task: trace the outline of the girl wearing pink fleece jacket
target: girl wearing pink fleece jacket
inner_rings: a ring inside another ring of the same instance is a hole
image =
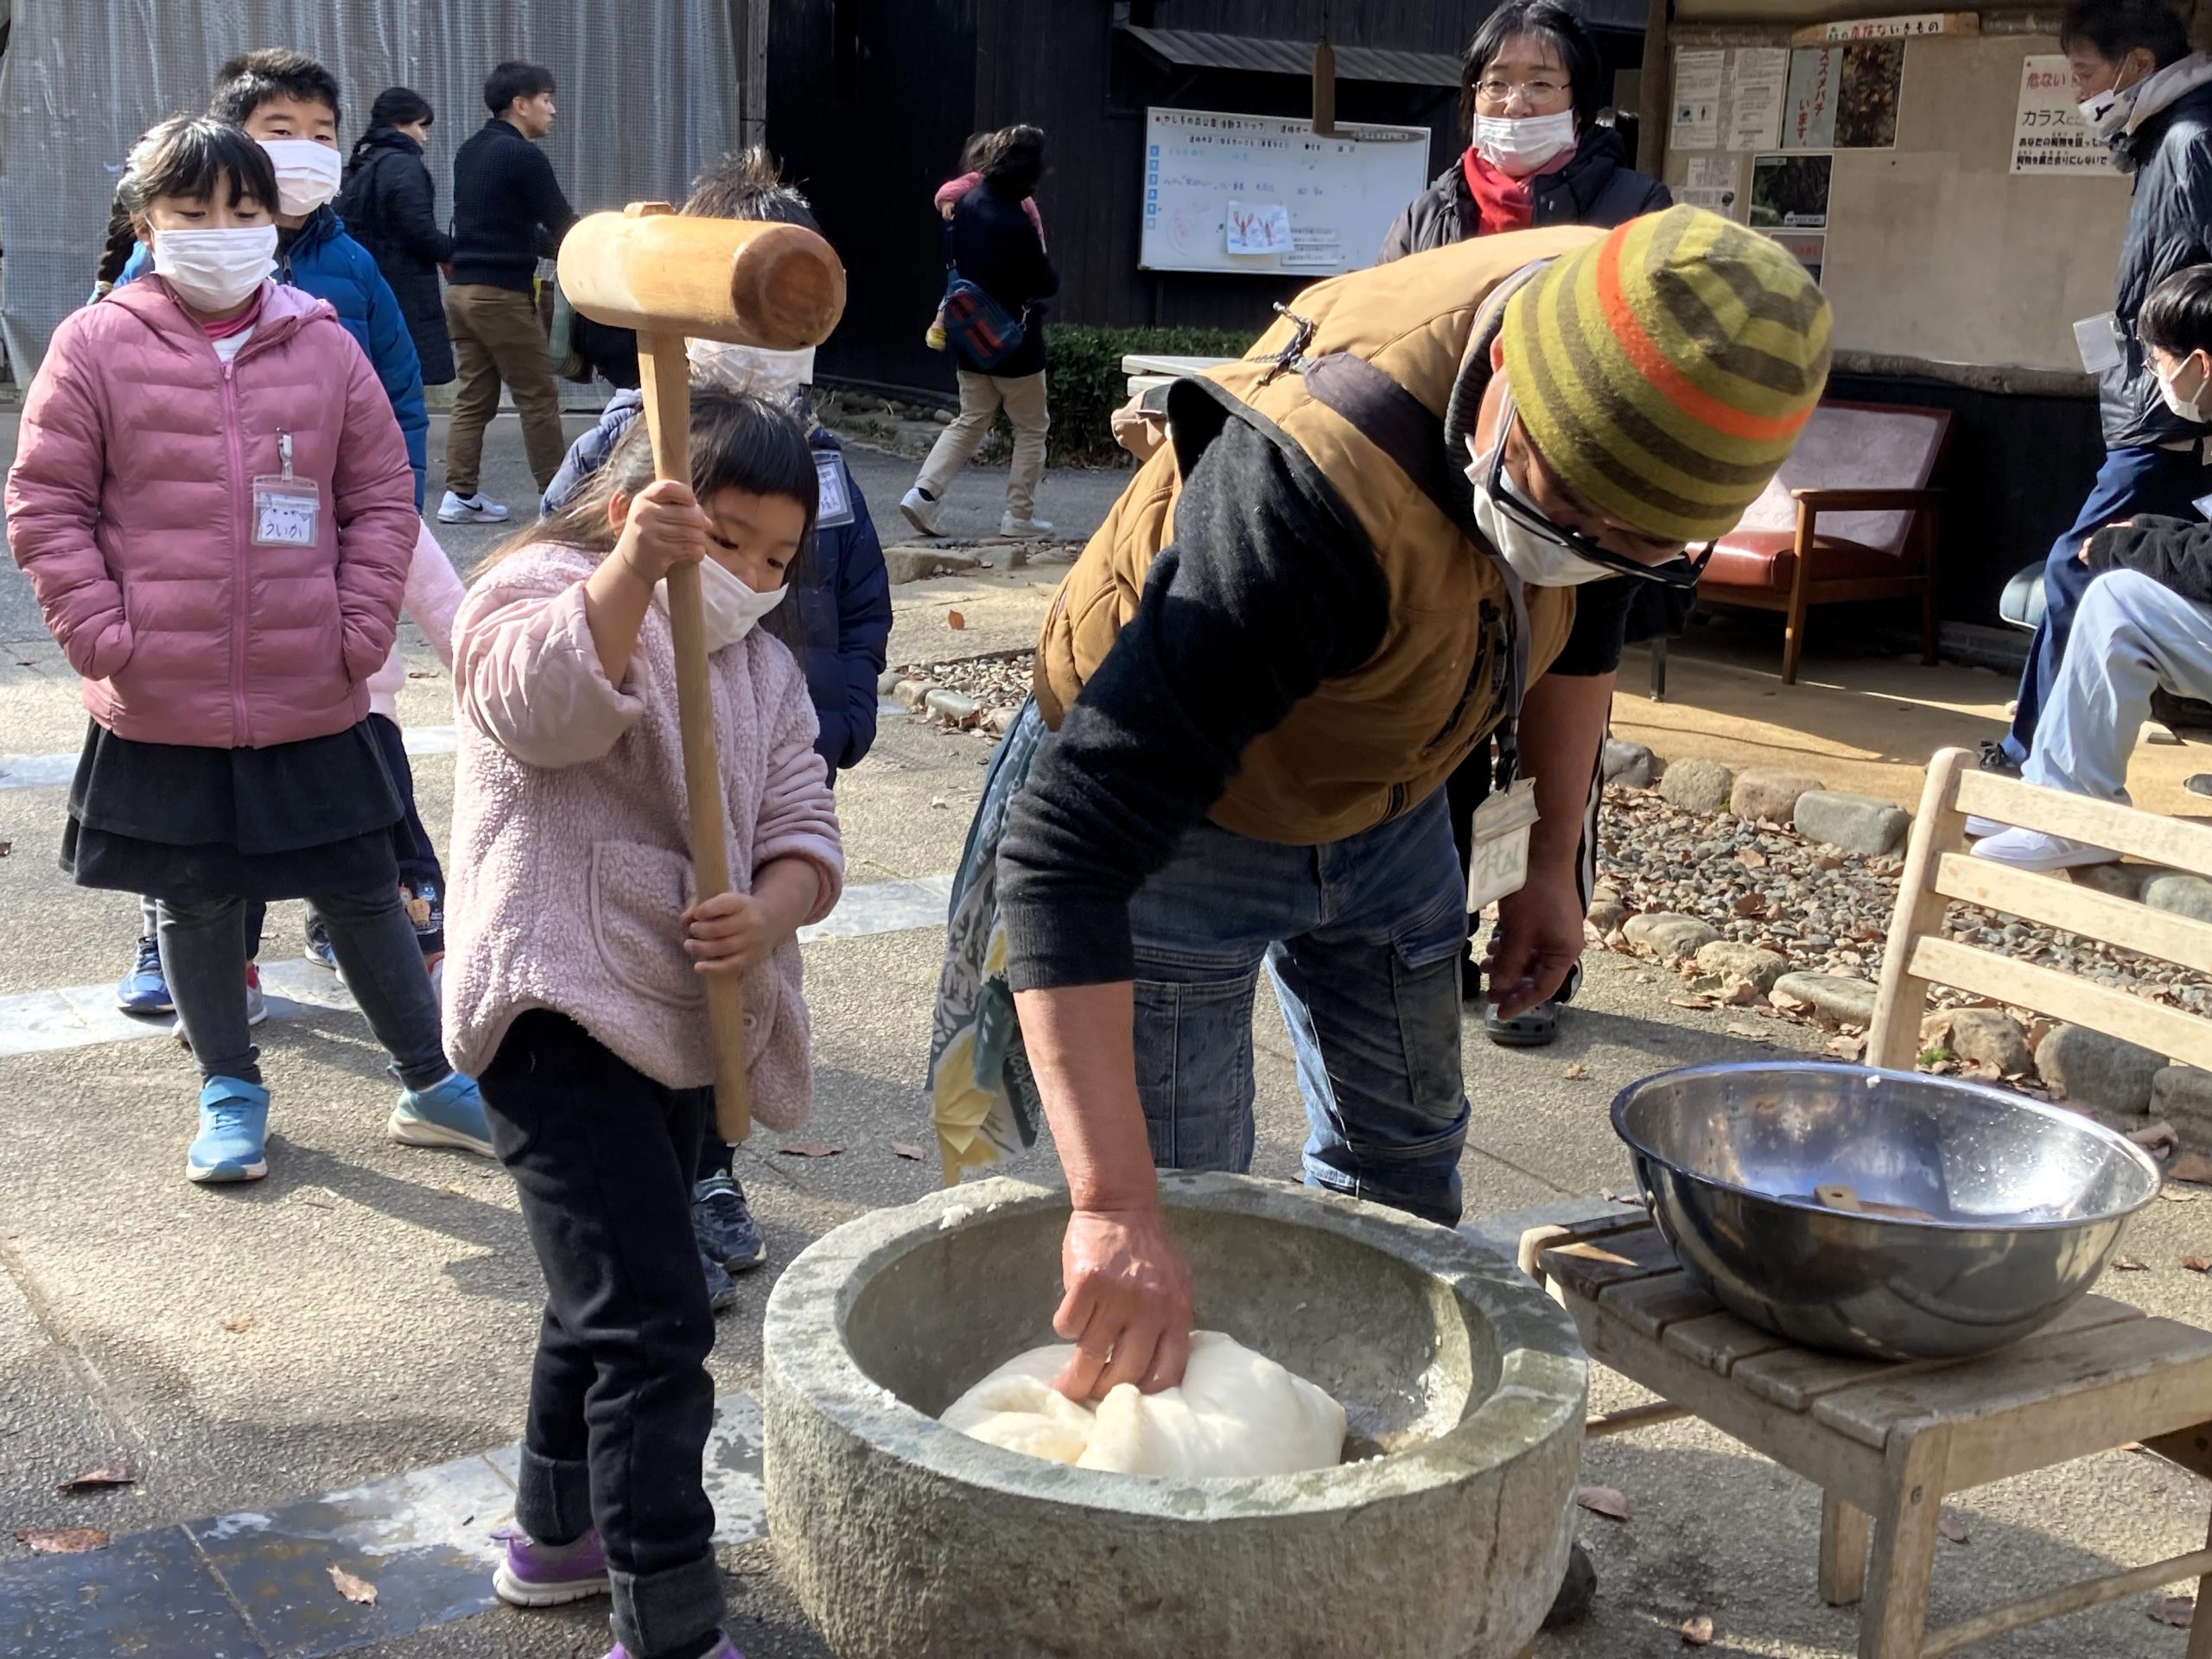
[[[511,1603],[543,1606],[612,1589],[618,1656],[642,1659],[729,1656],[701,1467],[714,1393],[704,1366],[715,1326],[691,1223],[692,1175],[713,1105],[704,975],[744,974],[746,1042],[755,1116],[770,1128],[795,1128],[810,1108],[809,1038],[796,930],[830,911],[842,885],[842,846],[805,679],[790,649],[760,630],[811,537],[817,477],[804,432],[764,399],[704,384],[694,389],[690,485],[654,481],[646,422],[636,423],[585,495],[524,533],[475,582],[456,622],[454,676],[459,730],[445,995],[449,1054],[480,1078],[497,1148],[513,1176],[549,1291],[518,1478],[517,1526],[494,1586]],[[701,568],[733,892],[703,902],[693,897],[674,655],[660,579],[687,561]]]
[[[371,677],[390,652],[416,532],[411,469],[391,405],[367,360],[327,304],[270,281],[278,189],[268,153],[232,124],[188,117],[157,126],[132,153],[119,195],[152,255],[154,275],[63,321],[27,397],[6,497],[8,537],[58,642],[81,677],[92,726],[72,790],[61,861],[81,885],[154,896],[165,975],[204,1083],[187,1173],[194,1181],[245,1181],[264,1174],[268,1103],[248,1022],[243,914],[248,902],[304,896],[322,913],[353,992],[404,1085],[388,1132],[407,1143],[492,1150],[476,1086],[444,1063],[435,1000],[399,898],[393,833],[403,808],[368,725]]]

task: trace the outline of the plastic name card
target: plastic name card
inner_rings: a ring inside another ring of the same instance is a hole
[[[817,451],[814,459],[817,473],[819,504],[816,523],[818,528],[834,528],[851,524],[855,519],[844,462],[836,451]]]
[[[2076,321],[2073,326],[2080,357],[2086,372],[2098,376],[2124,361],[2122,338],[2115,315],[2108,312]]]
[[[321,494],[315,480],[286,476],[262,476],[253,479],[254,531],[252,541],[255,545],[304,548],[317,545]]]
[[[1467,907],[1471,913],[1503,897],[1520,891],[1528,877],[1531,831],[1539,820],[1532,778],[1516,780],[1504,793],[1491,795],[1473,813]]]

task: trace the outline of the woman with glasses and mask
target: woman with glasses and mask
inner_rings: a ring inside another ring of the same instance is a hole
[[[1551,0],[1510,0],[1487,17],[1462,54],[1460,114],[1470,143],[1459,159],[1403,211],[1386,238],[1377,262],[1503,232],[1563,224],[1610,228],[1672,204],[1666,185],[1631,168],[1627,148],[1616,130],[1598,122],[1605,98],[1603,64],[1597,45],[1579,16]]]
[[[1462,55],[1461,118],[1470,142],[1463,155],[1399,216],[1379,253],[1379,263],[1479,237],[1556,224],[1610,227],[1672,205],[1664,184],[1629,167],[1626,146],[1613,128],[1598,124],[1604,73],[1598,48],[1580,18],[1551,0],[1510,0],[1486,18]],[[1624,644],[1678,634],[1690,606],[1688,588],[1668,594],[1640,584],[1617,584],[1580,605],[1574,636],[1552,672],[1605,677],[1609,688]],[[1573,999],[1580,969],[1570,972],[1557,996],[1510,1019],[1484,998],[1481,970],[1471,954],[1462,967],[1463,996],[1482,1005],[1486,1034],[1503,1046],[1539,1046],[1557,1039],[1560,1005]],[[1471,858],[1471,817],[1490,795],[1497,763],[1492,744],[1480,744],[1450,780],[1452,816],[1463,869]],[[1586,904],[1594,880],[1595,814],[1600,791],[1593,775],[1588,826],[1578,865]],[[1468,916],[1471,938],[1478,918]]]

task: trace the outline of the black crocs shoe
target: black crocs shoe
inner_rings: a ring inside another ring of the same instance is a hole
[[[1559,1036],[1559,1003],[1555,1001],[1548,1001],[1526,1010],[1510,1020],[1501,1017],[1494,1008],[1485,1012],[1484,1032],[1494,1045],[1512,1048],[1530,1048],[1548,1046]]]

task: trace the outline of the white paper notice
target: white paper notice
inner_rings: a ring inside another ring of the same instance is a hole
[[[1224,221],[1226,251],[1232,255],[1287,254],[1293,251],[1293,232],[1287,207],[1281,203],[1230,203]]]
[[[1770,150],[1778,143],[1790,59],[1787,48],[1740,48],[1732,54],[1732,81],[1726,140],[1727,149],[1741,152]]]
[[[2083,125],[2075,104],[2069,60],[2062,54],[2032,55],[2024,60],[2012,145],[2010,171],[2014,174],[2110,175],[2114,171],[2109,149]]]
[[[1675,54],[1670,147],[1680,149],[1708,149],[1719,147],[1719,121],[1726,53],[1719,49],[1680,49]]]
[[[1738,185],[1740,164],[1731,156],[1690,156],[1688,164],[1688,183],[1690,188],[1701,189],[1716,188],[1733,189]]]

